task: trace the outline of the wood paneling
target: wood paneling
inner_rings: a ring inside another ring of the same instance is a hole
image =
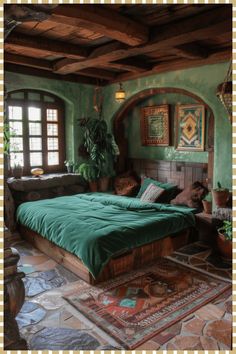
[[[133,170],[140,176],[145,176],[153,178],[165,183],[167,182],[172,183],[183,189],[188,186],[197,181],[207,184],[208,182],[208,163],[202,163],[167,161],[156,160],[140,159],[128,159],[128,164],[129,168]]]
[[[232,43],[232,5],[171,5],[128,5],[114,6],[103,5],[61,4],[56,6],[44,5],[45,7],[25,5],[21,7],[17,5],[5,5],[9,20],[19,20],[19,24],[5,41],[5,51],[12,54],[37,59],[45,59],[49,65],[45,64],[49,72],[59,73],[64,80],[69,79],[65,75],[82,71],[77,80],[82,83],[85,75],[91,78],[91,85],[94,77],[109,82],[123,81],[153,74],[221,62],[231,59]],[[43,63],[34,61],[33,65],[41,71]],[[16,67],[22,65],[22,57],[18,63],[14,60]],[[32,61],[26,61],[24,66],[32,66]],[[102,67],[103,71],[96,74],[97,67]],[[31,22],[25,14],[33,13],[30,18]],[[37,9],[41,15],[39,19]]]
[[[80,259],[74,255],[51,242],[35,232],[21,225],[20,226],[20,232],[21,236],[38,249],[77,275],[85,281],[91,284],[95,284],[112,279],[122,274],[124,274],[134,269],[138,269],[143,266],[147,265],[155,260],[157,257],[170,255],[175,250],[185,245],[188,241],[189,233],[189,229],[183,230],[177,234],[171,236],[167,236],[161,240],[155,241],[146,245],[135,248],[117,257],[112,258],[105,267],[97,279],[94,279]]]

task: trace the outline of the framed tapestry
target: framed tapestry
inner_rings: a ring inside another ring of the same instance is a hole
[[[176,136],[177,141],[176,145],[176,150],[195,151],[204,151],[205,135],[205,108],[203,105],[195,104],[189,105],[177,105],[177,113]]]
[[[161,105],[159,106],[151,106],[142,108],[141,113],[141,131],[142,145],[149,146],[169,146],[169,105]]]

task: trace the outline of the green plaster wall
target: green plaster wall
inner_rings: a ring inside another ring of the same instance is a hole
[[[91,116],[94,114],[91,102],[93,102],[93,86],[80,84],[64,81],[54,80],[27,75],[25,75],[9,72],[5,72],[5,85],[8,92],[21,89],[33,89],[42,90],[46,92],[49,92],[63,99],[65,106],[65,122],[66,144],[66,157],[75,161],[79,160],[78,157],[78,147],[82,134],[77,119],[84,117]]]
[[[215,119],[215,149],[214,172],[214,185],[219,181],[226,187],[231,188],[232,184],[232,128],[229,122],[225,111],[215,94],[216,88],[224,79],[228,69],[228,63],[211,65],[159,74],[134,80],[126,81],[123,85],[126,91],[127,96],[127,100],[139,92],[146,89],[153,88],[170,87],[184,89],[197,95],[209,105],[213,111]],[[81,141],[82,133],[77,121],[78,118],[97,115],[93,109],[93,98],[94,88],[89,85],[85,85],[63,81],[59,81],[14,73],[5,72],[5,84],[8,91],[20,89],[38,89],[53,93],[63,99],[65,103],[66,143],[66,151],[68,159],[79,160],[78,155],[78,147]],[[151,97],[140,103],[128,115],[126,123],[129,140],[129,147],[130,155],[134,157],[140,157],[173,160],[179,159],[189,161],[203,162],[207,161],[207,152],[203,153],[176,152],[173,146],[165,148],[161,147],[142,147],[137,136],[140,136],[138,130],[140,115],[139,111],[142,105],[165,103],[170,103],[174,106],[176,102],[187,103],[195,102],[188,97],[179,95],[169,94],[167,95],[158,95]],[[103,114],[109,125],[111,131],[114,118],[121,107],[121,104],[117,103],[114,98],[115,92],[118,88],[118,84],[113,84],[105,87],[103,90],[104,94],[104,101]],[[172,111],[172,139],[174,134],[174,114]]]
[[[228,63],[209,65],[183,70],[169,72],[124,82],[123,85],[127,95],[127,100],[139,92],[146,89],[153,88],[170,87],[184,89],[197,95],[209,105],[214,113],[215,121],[215,148],[214,171],[214,185],[219,181],[226,187],[231,188],[232,184],[232,127],[228,120],[226,112],[216,96],[215,92],[217,87],[224,79],[228,69]],[[173,147],[169,148],[163,148],[159,147],[151,148],[140,147],[137,137],[138,131],[138,123],[140,116],[137,108],[128,113],[127,122],[130,143],[135,144],[133,149],[130,144],[130,154],[136,157],[136,148],[140,157],[175,160],[180,158],[189,161],[206,161],[207,153],[203,154],[195,152],[193,153],[180,153],[175,151]],[[117,103],[114,98],[115,92],[118,88],[118,84],[114,84],[104,88],[104,117],[112,127],[114,117],[121,107],[121,104]],[[168,104],[167,97],[154,98],[150,98],[149,102],[156,102],[165,99]],[[172,97],[173,100],[178,100],[178,97]]]
[[[128,114],[124,122],[126,129],[129,152],[129,156],[133,158],[141,157],[145,158],[163,160],[170,160],[202,162],[208,162],[208,152],[195,152],[177,151],[174,146],[175,146],[176,116],[175,108],[176,104],[191,104],[197,102],[193,98],[180,94],[169,94],[159,94],[148,98],[137,104]],[[141,139],[136,138],[141,136],[140,124],[141,110],[142,107],[160,105],[163,104],[169,104],[170,130],[170,147],[160,147],[142,146]],[[209,117],[207,113],[205,117]]]

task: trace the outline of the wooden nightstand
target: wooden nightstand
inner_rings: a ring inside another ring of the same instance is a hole
[[[217,232],[215,226],[214,226],[212,221],[213,219],[213,215],[211,214],[207,214],[204,212],[202,212],[195,215],[196,219],[196,225],[198,232],[198,237],[200,241],[203,241],[208,243],[213,246],[215,245],[216,236]]]

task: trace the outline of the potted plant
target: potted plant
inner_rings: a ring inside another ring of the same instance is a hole
[[[98,183],[99,189],[99,191],[104,192],[108,191],[109,190],[110,182],[111,177],[112,177],[115,175],[113,167],[113,160],[110,156],[106,156],[106,160],[101,171],[100,171]],[[108,155],[107,152],[106,155]]]
[[[90,191],[93,192],[97,192],[98,188],[97,182],[98,178],[98,170],[96,166],[94,164],[90,163],[82,163],[79,167],[78,169],[78,173],[89,183]]]
[[[204,210],[205,213],[207,214],[211,214],[212,212],[212,194],[210,191],[202,201],[203,206]]]
[[[100,185],[100,191],[105,191],[108,189],[109,181],[110,177],[114,174],[113,165],[115,158],[119,154],[119,150],[117,145],[112,134],[109,133],[106,121],[100,117],[95,119],[88,119],[84,121],[82,126],[84,130],[84,138],[83,145],[87,151],[89,157],[93,164],[97,167],[98,173],[98,177],[101,178]]]
[[[69,173],[73,173],[74,171],[74,162],[71,160],[65,160],[64,163],[67,168],[67,172]]]
[[[223,223],[222,227],[221,227],[217,230],[218,232],[217,243],[218,249],[223,258],[228,259],[232,259],[232,235],[233,237],[232,230],[232,222],[230,221],[224,220]]]
[[[226,188],[224,188],[222,187],[220,182],[217,183],[217,188],[215,189],[213,189],[213,196],[215,203],[216,206],[219,207],[223,208],[226,207],[227,202],[229,197],[229,190]]]
[[[19,165],[21,164],[16,162],[11,169],[12,172],[12,176],[17,179],[20,179],[23,175],[23,169],[22,165]]]

